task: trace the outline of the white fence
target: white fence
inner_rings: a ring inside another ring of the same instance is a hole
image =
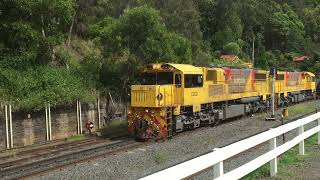
[[[299,143],[299,154],[304,155],[304,140],[318,132],[318,144],[320,144],[320,112],[312,115],[287,124],[270,130],[235,143],[219,149],[216,149],[212,152],[182,163],[143,178],[141,180],[180,179],[189,177],[213,166],[214,175],[213,179],[224,179],[228,180],[233,179],[239,179],[252,172],[270,161],[270,175],[273,176],[277,174],[277,157],[295,146]],[[236,155],[263,143],[269,140],[270,146],[270,151],[247,163],[225,174],[223,171],[223,161],[224,161]],[[291,131],[298,128],[298,135],[291,140],[277,147],[276,140],[278,136]],[[304,126],[317,120],[317,126],[307,131],[304,131]]]

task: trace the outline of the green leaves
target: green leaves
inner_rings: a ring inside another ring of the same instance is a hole
[[[53,48],[56,45],[61,43],[65,32],[68,32],[68,27],[75,12],[75,0],[21,0],[11,1],[7,0],[1,2],[0,34],[0,38],[4,46],[1,50],[0,59],[0,66],[9,68],[22,69],[29,68],[39,64],[46,64],[52,60]]]
[[[93,95],[88,85],[85,85],[79,75],[74,73],[73,70],[68,70],[57,67],[49,66],[53,59],[53,55],[57,50],[57,54],[62,56],[58,58],[70,59],[70,57],[61,55],[69,55],[65,52],[61,53],[58,48],[55,51],[54,47],[62,42],[65,33],[68,32],[68,27],[75,13],[76,0],[20,0],[12,1],[6,0],[1,2],[0,16],[0,67],[2,80],[0,84],[1,99],[5,101],[10,101],[18,109],[23,109],[42,108],[46,103],[57,104],[68,103],[78,99],[83,100],[90,100]]]
[[[42,38],[38,32],[32,29],[31,25],[28,23],[18,22],[9,23],[0,25],[0,38],[2,41],[4,47],[0,49],[0,66],[5,67],[18,68],[22,68],[26,66],[34,65],[36,61],[36,58],[39,52],[38,49],[41,43]]]
[[[113,91],[120,96],[125,83],[129,80],[133,83],[144,64],[162,62],[185,63],[199,65],[206,65],[211,63],[220,64],[219,59],[221,51],[237,55],[243,60],[250,62],[253,40],[255,44],[255,63],[256,67],[265,69],[269,64],[282,65],[289,69],[298,68],[315,72],[319,66],[319,62],[320,24],[320,16],[319,3],[315,1],[288,1],[280,2],[272,0],[259,1],[255,0],[244,0],[238,1],[226,0],[222,1],[212,0],[97,0],[91,1],[79,0],[2,0],[0,6],[0,92],[4,100],[11,100],[20,108],[41,107],[45,102],[56,103],[71,102],[78,98],[90,99],[97,89],[101,91]],[[292,57],[301,55],[306,55],[311,57],[310,61],[299,65],[292,65]]]
[[[97,23],[91,27],[91,32],[101,44],[104,49],[104,54],[108,57],[110,57],[126,49],[127,49],[142,61],[142,63],[148,63],[164,61],[168,61],[173,62],[177,61],[184,62],[182,61],[190,62],[191,58],[190,50],[192,46],[188,40],[177,34],[168,32],[164,25],[160,16],[159,12],[154,9],[144,6],[135,8],[126,10],[122,16],[118,19],[107,17]]]
[[[233,55],[238,55],[241,51],[241,50],[240,46],[236,43],[230,43],[226,44],[223,48],[223,49],[225,52],[225,53]]]
[[[46,66],[41,66],[34,69],[30,69],[21,72],[13,70],[5,69],[1,69],[1,76],[3,79],[0,84],[0,87],[3,91],[2,98],[6,101],[11,101],[17,109],[41,109],[46,103],[57,104],[66,103],[70,103],[75,101],[79,99],[85,101],[92,100],[93,95],[80,79],[72,73],[68,71],[63,69]]]
[[[315,8],[305,8],[303,11],[303,18],[306,31],[306,34],[310,37],[311,37],[313,41],[320,43],[320,6],[319,6]]]
[[[90,34],[101,47],[103,56],[101,64],[100,75],[98,79],[107,90],[112,91],[121,96],[121,90],[124,90],[124,84],[129,80],[134,81],[143,66],[149,63],[165,62],[188,63],[192,63],[192,48],[191,41],[179,34],[168,31],[160,14],[160,12],[152,8],[145,6],[141,6],[125,10],[119,18],[106,17],[94,24],[90,26]]]

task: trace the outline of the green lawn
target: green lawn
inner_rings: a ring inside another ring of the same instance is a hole
[[[319,107],[320,106],[316,103],[319,103],[319,101],[309,101],[311,102],[306,102],[302,104],[298,104],[288,107],[289,115],[289,117],[295,117],[299,115],[307,114],[315,111],[317,107],[318,109]]]
[[[286,167],[291,165],[295,165],[302,161],[305,157],[312,155],[312,152],[308,153],[309,155],[302,156],[298,154],[298,147],[296,146],[279,157],[278,158],[278,176],[284,176],[288,177],[292,176],[291,172],[286,171]],[[300,115],[307,114],[313,112],[318,108],[319,108],[319,101],[310,101],[302,104],[298,104],[288,107],[289,113],[289,118],[293,118],[298,116]],[[249,180],[264,178],[269,177],[270,170],[270,166],[268,162],[267,164],[266,164],[255,171],[251,173],[242,179]],[[306,151],[308,151],[308,147],[312,146],[317,145],[317,138],[316,134],[305,141],[305,145]]]
[[[298,152],[298,146],[296,146],[279,157],[278,158],[278,172],[277,176],[291,177],[295,176],[291,172],[287,171],[288,166],[291,166],[296,165],[306,158],[314,155],[314,152],[313,152],[308,149],[313,149],[310,147],[314,146],[318,146],[317,143],[317,134],[316,134],[306,140],[305,141],[305,150],[309,153],[305,153],[308,155],[301,156]],[[268,162],[267,164],[266,164],[255,171],[245,177],[241,179],[245,180],[252,180],[270,177],[270,166]]]
[[[78,135],[75,135],[65,139],[67,140],[65,141],[69,142],[80,141],[86,139],[86,137],[82,134]]]

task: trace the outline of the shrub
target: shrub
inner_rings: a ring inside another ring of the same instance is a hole
[[[239,55],[239,54],[241,51],[241,50],[240,46],[236,43],[233,42],[231,43],[226,44],[223,48],[224,52],[228,54]]]

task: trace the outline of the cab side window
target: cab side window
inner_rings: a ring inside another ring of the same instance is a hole
[[[315,78],[313,77],[307,77],[307,81],[310,82],[315,82]]]
[[[175,74],[175,83],[176,87],[181,87],[181,74]]]
[[[187,75],[189,74],[185,75],[185,88],[191,88],[202,87],[203,85],[203,75],[193,74],[191,74]]]
[[[284,74],[279,74],[276,76],[276,80],[284,80]]]

